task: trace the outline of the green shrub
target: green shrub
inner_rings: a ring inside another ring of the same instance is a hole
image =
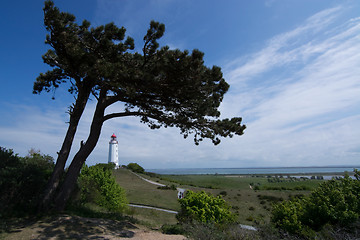
[[[160,175],[156,173],[148,172],[146,172],[144,173],[150,177],[157,178],[161,178],[161,175]]]
[[[183,199],[179,199],[181,209],[178,215],[177,214],[177,219],[182,222],[185,222],[194,220],[205,223],[225,223],[234,222],[235,216],[231,213],[229,205],[219,196],[215,197],[202,191],[197,193],[188,190],[186,195]]]
[[[300,199],[296,199],[292,201],[285,201],[277,204],[273,206],[271,220],[275,225],[275,226],[283,229],[291,233],[294,233],[299,232],[302,228],[303,223],[302,225],[300,218],[304,213],[303,205],[304,205],[303,201]]]
[[[129,163],[127,166],[127,168],[133,171],[133,172],[140,173],[145,173],[144,167],[143,169],[139,164],[135,163]]]
[[[337,180],[330,180],[320,185],[320,187],[313,191],[309,198],[307,205],[307,210],[304,215],[303,220],[305,224],[316,230],[320,229],[324,225],[328,223],[333,224],[339,224],[343,226],[347,225],[357,220],[360,214],[360,181],[351,179],[348,175],[347,177]]]
[[[80,200],[82,204],[89,203],[94,203],[108,210],[116,212],[121,212],[127,207],[127,202],[125,192],[115,181],[115,179],[112,175],[110,168],[105,167],[102,165],[97,165],[89,167],[84,165],[82,169],[78,180],[80,189]]]
[[[292,200],[283,202],[278,204],[273,207],[271,220],[276,226],[285,230],[291,233],[306,234],[308,237],[311,232],[310,228],[315,231],[320,231],[325,224],[346,226],[358,220],[360,215],[360,189],[359,172],[355,169],[355,174],[356,180],[352,179],[347,175],[343,178],[330,180],[323,183],[307,197],[299,198],[293,198]]]
[[[226,191],[222,191],[218,194],[224,197],[228,194],[227,193]]]
[[[257,198],[258,196],[259,200],[264,200],[275,203],[278,202],[280,202],[284,200],[282,197],[278,197],[266,195],[258,195]]]
[[[109,170],[114,170],[116,166],[116,164],[112,162],[108,163],[99,163],[95,165],[98,167],[99,167]]]
[[[38,151],[30,150],[28,155],[25,157],[20,157],[16,154],[14,154],[13,150],[0,147],[0,216],[20,216],[34,213],[39,199],[53,170],[54,164],[52,156],[42,154]]]
[[[311,190],[311,188],[303,185],[299,186],[297,186],[293,189],[296,190]]]
[[[231,208],[235,210],[239,210],[241,208],[238,206],[232,206]]]
[[[166,224],[161,227],[161,231],[165,234],[174,235],[180,234],[184,234],[185,232],[183,228],[180,224],[173,225],[167,224]]]
[[[156,188],[158,189],[165,190],[177,190],[177,187],[173,184],[169,186],[168,185],[164,186],[160,186]]]
[[[254,218],[251,216],[250,216],[246,218],[246,220],[252,222],[250,221],[254,221]]]

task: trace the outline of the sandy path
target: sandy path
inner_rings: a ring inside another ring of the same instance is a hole
[[[182,240],[187,239],[181,235],[165,235],[160,232],[147,229],[147,228],[125,221],[121,221],[105,219],[87,218],[75,216],[63,215],[59,216],[48,217],[41,220],[34,221],[26,220],[9,224],[9,234],[3,235],[4,239],[12,240],[55,239],[106,239],[113,240],[117,239],[150,240]]]

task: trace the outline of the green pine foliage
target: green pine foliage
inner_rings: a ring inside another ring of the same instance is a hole
[[[127,205],[127,201],[126,196],[124,189],[119,186],[115,181],[115,179],[110,170],[109,167],[105,167],[100,164],[93,166],[89,167],[86,165],[84,165],[81,171],[79,179],[80,193],[80,200],[82,204],[89,203],[94,203],[110,211],[117,212],[121,212],[125,209]]]
[[[234,222],[235,218],[230,209],[231,207],[220,196],[215,197],[203,191],[197,193],[192,191],[187,191],[186,196],[182,199],[179,200],[181,206],[181,210],[177,217],[180,222],[186,222],[194,220],[198,222],[207,223],[213,223],[220,224]]]
[[[152,20],[143,41],[142,52],[135,52],[134,39],[126,35],[126,29],[111,23],[94,27],[87,19],[78,25],[75,15],[61,11],[55,5],[53,1],[47,0],[44,7],[44,25],[48,32],[45,43],[52,47],[43,55],[43,61],[53,69],[40,74],[34,83],[33,94],[39,94],[44,91],[48,92],[54,91],[64,83],[69,83],[68,91],[83,100],[75,102],[69,109],[70,114],[81,116],[89,95],[93,95],[99,103],[103,101],[102,108],[106,108],[118,102],[123,102],[125,108],[119,108],[113,113],[102,116],[102,122],[117,117],[135,116],[139,117],[141,122],[146,124],[152,129],[163,127],[178,127],[185,138],[194,134],[194,141],[196,145],[206,138],[211,139],[214,144],[220,144],[220,137],[230,137],[243,134],[246,126],[242,124],[242,118],[220,119],[220,112],[218,108],[230,86],[223,77],[221,68],[217,66],[207,67],[204,61],[204,53],[196,49],[191,51],[186,50],[172,49],[168,46],[160,46],[159,41],[165,32],[165,25]]]
[[[134,39],[126,35],[126,29],[111,23],[95,27],[85,19],[80,25],[73,14],[63,12],[50,0],[46,0],[44,6],[44,23],[47,33],[45,43],[50,46],[47,52],[42,56],[44,63],[49,65],[51,69],[44,73],[40,73],[33,85],[33,94],[39,94],[43,92],[54,92],[62,85],[68,86],[67,91],[75,96],[76,101],[69,106],[68,112],[70,116],[68,130],[59,153],[53,176],[45,193],[42,201],[45,209],[49,207],[50,199],[55,199],[54,207],[58,210],[63,210],[75,186],[81,167],[94,149],[99,139],[104,122],[111,119],[130,116],[135,117],[152,129],[176,127],[184,137],[193,136],[196,145],[205,139],[209,139],[216,145],[220,143],[220,138],[243,134],[246,127],[242,122],[242,117],[220,119],[219,106],[230,85],[225,81],[220,66],[206,67],[204,59],[204,53],[196,49],[191,51],[186,50],[172,49],[168,46],[160,46],[159,41],[165,32],[165,25],[152,20],[143,40],[143,46],[135,48]],[[62,171],[66,164],[79,121],[90,98],[96,99],[96,105],[88,139],[84,143],[72,160],[64,180],[59,185]],[[116,109],[109,112],[108,108],[116,105]]]
[[[350,178],[347,174],[344,178],[330,180],[323,183],[307,197],[299,198],[277,204],[273,207],[271,220],[276,226],[292,233],[302,234],[320,230],[327,224],[333,225],[348,226],[358,220],[360,215],[360,182],[359,171],[355,170],[355,179]]]

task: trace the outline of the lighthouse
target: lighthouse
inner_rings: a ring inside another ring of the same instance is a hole
[[[118,157],[118,142],[115,134],[113,134],[109,143],[109,148],[108,163],[114,163],[115,165],[115,169],[117,169],[119,168]]]

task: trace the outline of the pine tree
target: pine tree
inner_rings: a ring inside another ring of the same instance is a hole
[[[134,40],[128,36],[125,40],[125,28],[119,28],[113,23],[106,24],[95,28],[86,20],[79,26],[75,21],[75,16],[71,14],[62,12],[56,7],[52,1],[46,1],[44,9],[44,20],[46,28],[49,33],[46,38],[46,43],[52,47],[43,57],[44,62],[54,69],[40,75],[34,83],[34,93],[54,91],[62,84],[69,83],[68,91],[76,97],[76,101],[69,109],[70,118],[68,130],[58,157],[54,172],[50,180],[42,202],[42,206],[48,206],[59,184],[59,180],[63,172],[78,124],[89,97],[95,98],[97,102],[88,138],[74,157],[70,165],[62,185],[55,199],[57,209],[62,210],[73,189],[81,167],[95,147],[99,138],[104,121],[119,117],[136,116],[153,130],[162,127],[178,127],[185,138],[192,134],[196,145],[205,138],[211,139],[215,145],[220,143],[220,137],[231,137],[235,134],[242,135],[245,128],[240,117],[229,119],[220,119],[218,108],[230,86],[223,79],[221,68],[214,66],[210,69],[204,65],[203,53],[198,50],[189,51],[171,50],[168,46],[160,47],[158,41],[163,35],[165,31],[165,25],[154,21],[150,21],[150,26],[144,38],[144,45],[141,53],[133,51],[134,47]],[[106,108],[118,102],[122,102],[124,107],[117,112],[105,115]]]

